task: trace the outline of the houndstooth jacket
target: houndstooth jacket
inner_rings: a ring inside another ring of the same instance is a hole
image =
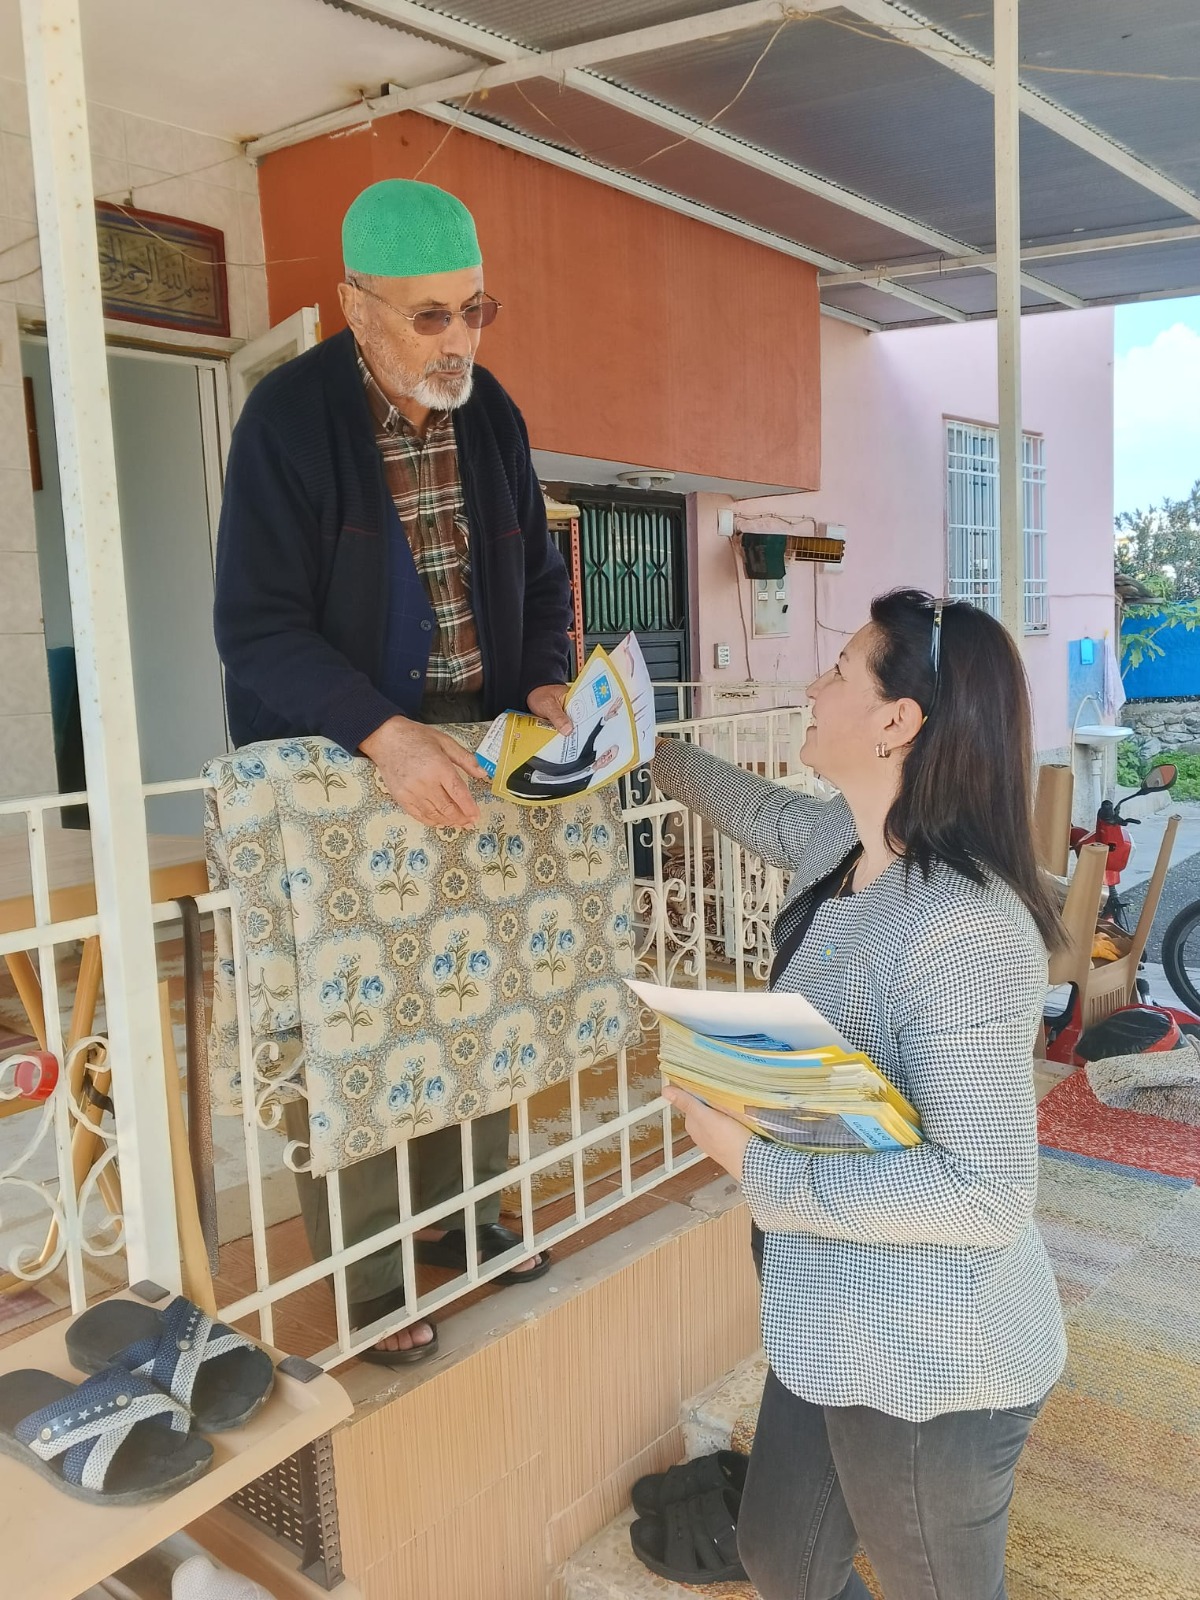
[[[833,1406],[865,1405],[914,1422],[954,1410],[1003,1409],[1031,1404],[1049,1392],[1065,1362],[1065,1336],[1056,1285],[1033,1215],[1037,1177],[1037,1138],[1031,1055],[1047,983],[1045,949],[1027,908],[1002,881],[978,886],[941,864],[926,879],[899,862],[857,895],[825,903],[776,987],[801,993],[876,1063],[921,1115],[925,1142],[913,1149],[862,1156],[812,1156],[754,1137],[746,1152],[741,1183],[752,1215],[765,1233],[762,1314],[764,1343],[773,1370],[789,1390],[813,1402]],[[659,787],[765,860],[794,872],[788,902],[835,868],[858,839],[845,800],[819,801],[763,780],[678,740],[661,743],[652,771]]]

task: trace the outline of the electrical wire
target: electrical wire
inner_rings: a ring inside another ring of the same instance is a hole
[[[243,158],[234,155],[177,173],[168,173],[158,178],[96,193],[95,201],[113,205],[143,232],[177,253],[181,258],[206,267],[213,265],[211,258],[194,255],[176,241],[158,232],[134,213],[133,196],[166,183],[194,177]],[[0,248],[0,259],[33,243],[39,246],[37,263],[14,275],[0,278],[0,288],[31,276],[40,269],[40,235],[36,232]],[[315,254],[260,262],[235,261],[223,255],[219,264],[229,267],[245,267],[254,269],[304,263],[320,259]]]
[[[746,669],[746,681],[752,684],[756,682],[753,674],[750,657],[750,637],[745,612],[742,590],[742,569],[738,558],[741,547],[740,540],[736,535],[728,540],[735,569],[735,587],[738,603],[738,611],[743,634]]]
[[[643,167],[671,151],[691,142],[702,129],[714,127],[724,115],[736,105],[748,88],[759,68],[786,27],[800,18],[787,12],[785,7],[785,16],[770,37],[737,91],[731,99],[693,132],[663,146],[638,163],[638,167]]]

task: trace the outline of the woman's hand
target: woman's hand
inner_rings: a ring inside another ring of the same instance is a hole
[[[707,1105],[696,1097],[671,1084],[663,1089],[664,1098],[683,1114],[688,1135],[705,1153],[729,1173],[736,1181],[740,1182],[745,1151],[754,1135],[736,1119]]]

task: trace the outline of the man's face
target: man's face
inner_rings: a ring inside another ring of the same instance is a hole
[[[483,269],[471,268],[421,277],[364,279],[362,288],[348,282],[338,286],[342,309],[368,364],[384,391],[394,400],[410,398],[432,410],[448,410],[464,404],[471,392],[474,358],[481,331],[468,329],[460,313],[483,295]],[[447,327],[432,335],[417,332],[410,318],[419,312],[441,310],[455,312]]]

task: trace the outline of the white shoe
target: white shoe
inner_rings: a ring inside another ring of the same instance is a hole
[[[216,1564],[207,1556],[198,1555],[188,1559],[175,1569],[172,1578],[172,1600],[274,1600],[268,1590],[248,1577]]]

